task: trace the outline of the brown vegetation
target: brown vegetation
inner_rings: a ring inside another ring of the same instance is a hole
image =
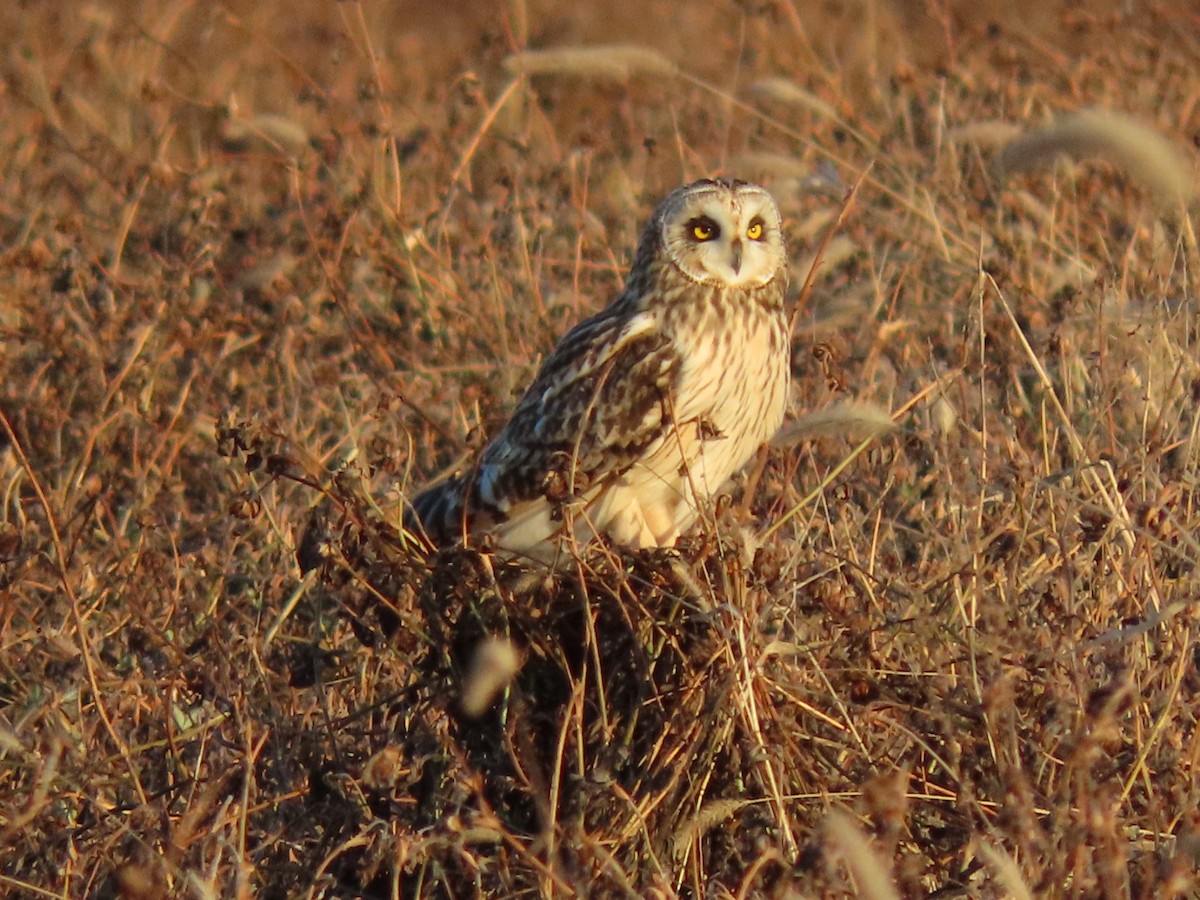
[[[1196,621],[1199,436],[1194,151],[1200,132],[1200,19],[1189,2],[1004,3],[796,2],[503,4],[265,3],[8,4],[0,14],[0,261],[0,892],[27,897],[901,896],[1165,896],[1194,894],[1200,826]],[[628,555],[598,545],[558,573],[515,567],[476,549],[424,554],[397,530],[393,496],[464,460],[500,424],[554,338],[617,291],[642,221],[671,186],[714,172],[762,179],[781,202],[795,261],[795,396],[798,421],[677,551]]]

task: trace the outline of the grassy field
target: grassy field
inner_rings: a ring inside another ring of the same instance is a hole
[[[1030,4],[1013,2],[604,2],[230,4],[130,2],[6,5],[0,13],[0,597],[0,894],[16,897],[1089,897],[1196,896],[1200,841],[1200,649],[1196,647],[1200,445],[1195,166],[1200,129],[1200,15],[1188,0]],[[424,555],[396,530],[395,497],[464,462],[499,427],[555,338],[618,291],[644,218],[673,186],[712,173],[761,180],[779,200],[793,257],[795,427],[730,486],[730,495],[674,553],[625,554],[597,545],[561,572],[523,569],[471,549]],[[462,700],[488,672],[520,663],[499,701],[470,717]],[[856,418],[883,409],[896,429],[864,442]],[[626,49],[535,55],[525,51],[615,44]]]

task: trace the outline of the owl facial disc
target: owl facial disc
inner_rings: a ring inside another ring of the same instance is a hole
[[[774,279],[785,262],[780,215],[772,198],[760,187],[739,182],[707,181],[694,184],[685,192],[671,198],[660,212],[661,238],[669,259],[684,275],[699,283],[742,288],[761,287]]]

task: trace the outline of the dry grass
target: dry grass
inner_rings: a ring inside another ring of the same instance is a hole
[[[1200,833],[1197,646],[1197,246],[1187,189],[1163,212],[1138,147],[1169,153],[1171,186],[1195,184],[1200,20],[1184,0],[1025,13],[1026,4],[747,4],[557,4],[515,0],[499,14],[347,2],[282,14],[268,4],[13,4],[1,11],[0,175],[0,892],[17,897],[937,896],[1194,896]],[[597,546],[554,576],[462,549],[426,557],[394,528],[391,496],[458,463],[495,430],[556,336],[616,291],[643,218],[669,187],[743,161],[784,207],[794,258],[796,425],[677,552],[626,556]],[[1002,147],[1023,131],[1093,161],[996,179]],[[1085,108],[1118,110],[1149,131],[1121,137],[1123,119],[1105,118],[1102,139],[1034,130]],[[850,185],[858,191],[800,293]]]

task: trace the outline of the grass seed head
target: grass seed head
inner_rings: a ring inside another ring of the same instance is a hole
[[[469,670],[462,686],[461,705],[463,712],[469,717],[477,717],[487,710],[499,693],[505,689],[521,667],[521,655],[509,639],[500,637],[489,637],[479,644],[473,656]]]
[[[536,76],[567,75],[589,79],[625,82],[635,77],[660,77],[677,75],[678,67],[658,51],[643,46],[623,44],[583,47],[565,47],[525,51],[511,55],[504,62],[505,68],[515,75]]]
[[[1125,115],[1109,111],[1092,109],[1065,116],[1049,125],[1032,131],[1007,144],[1001,152],[997,163],[1000,174],[1005,177],[1045,167],[1061,156],[1077,160],[1096,158],[1106,160],[1123,171],[1165,207],[1189,203],[1194,197],[1195,187],[1189,162],[1172,142],[1159,133]]]

